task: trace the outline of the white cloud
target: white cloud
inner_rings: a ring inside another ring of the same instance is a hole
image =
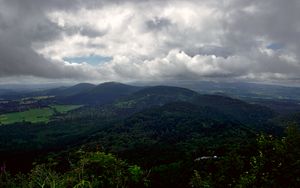
[[[34,4],[35,0],[31,0],[34,6],[40,6],[44,8],[33,10],[34,15],[29,15],[28,11],[21,12],[26,24],[22,24],[16,29],[5,30],[7,20],[16,20],[15,16],[8,14],[14,5],[6,6],[5,11],[0,9],[0,42],[5,43],[7,39],[11,39],[13,47],[20,46],[26,48],[26,52],[34,54],[27,59],[34,62],[25,65],[40,67],[45,60],[48,67],[56,67],[52,74],[46,74],[44,69],[40,68],[34,72],[29,69],[16,71],[6,68],[0,76],[5,76],[13,74],[30,75],[41,77],[55,77],[55,72],[59,72],[59,77],[63,77],[77,80],[118,81],[141,80],[192,79],[196,80],[204,78],[213,79],[230,79],[258,81],[276,81],[299,82],[300,78],[300,36],[299,32],[300,2],[296,0],[283,1],[279,0],[232,0],[228,1],[218,0],[210,1],[206,0],[200,1],[193,0],[187,1],[172,0],[162,1],[136,1],[132,0],[122,1],[77,1],[72,6],[62,0],[60,8],[58,2]],[[96,55],[106,57],[113,57],[111,61],[94,66],[86,63],[76,64],[63,61],[67,57],[78,57]],[[275,50],[268,48],[269,44],[281,44],[282,48]],[[19,29],[24,34],[14,38]],[[34,59],[30,57],[38,55],[42,57]],[[16,8],[19,13],[23,6]],[[2,62],[2,67],[9,66]],[[51,39],[47,39],[48,35],[52,35]],[[49,34],[50,28],[54,29]],[[23,46],[20,41],[25,41]],[[14,63],[18,66],[22,63]],[[2,17],[5,21],[1,21]]]
[[[55,11],[48,14],[50,20],[62,28],[65,32],[64,39],[50,42],[43,48],[37,50],[47,57],[60,57],[61,59],[66,56],[79,56],[83,53],[92,53],[107,56],[111,56],[122,55],[135,58],[152,58],[167,54],[171,49],[176,48],[186,49],[209,44],[218,44],[220,24],[217,23],[219,15],[214,9],[203,5],[185,2],[178,2],[174,1],[174,3],[167,3],[159,6],[155,3],[138,4],[132,3],[116,4],[108,5],[99,9],[88,10],[83,8],[73,12]],[[84,27],[92,28],[104,34],[94,37],[80,36],[79,31],[71,35],[67,35],[69,28],[81,28]],[[155,26],[155,20],[157,25],[158,20],[166,20],[168,24],[162,25],[156,30],[151,30],[146,23],[153,21]],[[103,48],[96,48],[99,44]]]

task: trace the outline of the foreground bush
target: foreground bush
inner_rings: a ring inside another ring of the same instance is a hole
[[[3,169],[0,175],[0,187],[6,188],[4,187],[45,188],[52,188],[69,187],[80,188],[103,187],[107,188],[112,187],[118,187],[122,188],[129,187],[145,187],[148,183],[143,171],[140,167],[135,165],[131,166],[124,161],[118,159],[114,156],[110,154],[106,154],[102,152],[90,152],[88,153],[80,153],[80,158],[75,164],[71,164],[69,170],[64,173],[56,172],[60,170],[52,170],[54,169],[52,164],[43,164],[37,165],[27,174],[19,174],[12,176]]]

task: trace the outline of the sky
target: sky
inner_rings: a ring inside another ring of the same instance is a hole
[[[0,83],[19,83],[28,82],[33,83],[56,82],[94,82],[117,81],[124,82],[147,81],[200,81],[205,80],[274,83],[294,85],[300,85],[300,0],[189,0],[185,1],[169,0],[36,0],[0,0]]]

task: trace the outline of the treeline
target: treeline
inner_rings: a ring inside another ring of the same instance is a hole
[[[261,134],[257,136],[256,142],[246,148],[244,147],[236,147],[226,152],[221,156],[214,156],[213,154],[196,158],[183,157],[177,156],[176,160],[170,160],[161,153],[161,160],[165,158],[164,162],[151,167],[145,168],[146,164],[139,166],[119,159],[114,155],[96,151],[91,152],[89,147],[67,153],[65,152],[53,156],[49,155],[46,163],[35,164],[32,170],[28,173],[20,173],[13,175],[7,172],[4,165],[1,166],[0,183],[0,187],[92,187],[238,187],[299,187],[300,183],[300,135],[299,128],[295,125],[291,125],[287,128],[284,137],[276,137],[266,134]],[[151,158],[151,156],[144,156],[144,158]],[[165,147],[166,151],[170,149]]]

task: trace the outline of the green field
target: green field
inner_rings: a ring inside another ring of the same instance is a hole
[[[67,113],[67,112],[78,108],[82,106],[78,105],[54,105],[52,106],[43,108],[35,109],[31,109],[26,111],[20,112],[16,112],[0,115],[0,124],[9,124],[26,121],[25,122],[37,123],[41,122],[48,123],[53,115],[55,115],[56,112],[61,113]]]
[[[74,110],[82,106],[83,105],[51,105],[50,107],[56,110],[57,112],[62,113],[66,113],[72,110]]]

